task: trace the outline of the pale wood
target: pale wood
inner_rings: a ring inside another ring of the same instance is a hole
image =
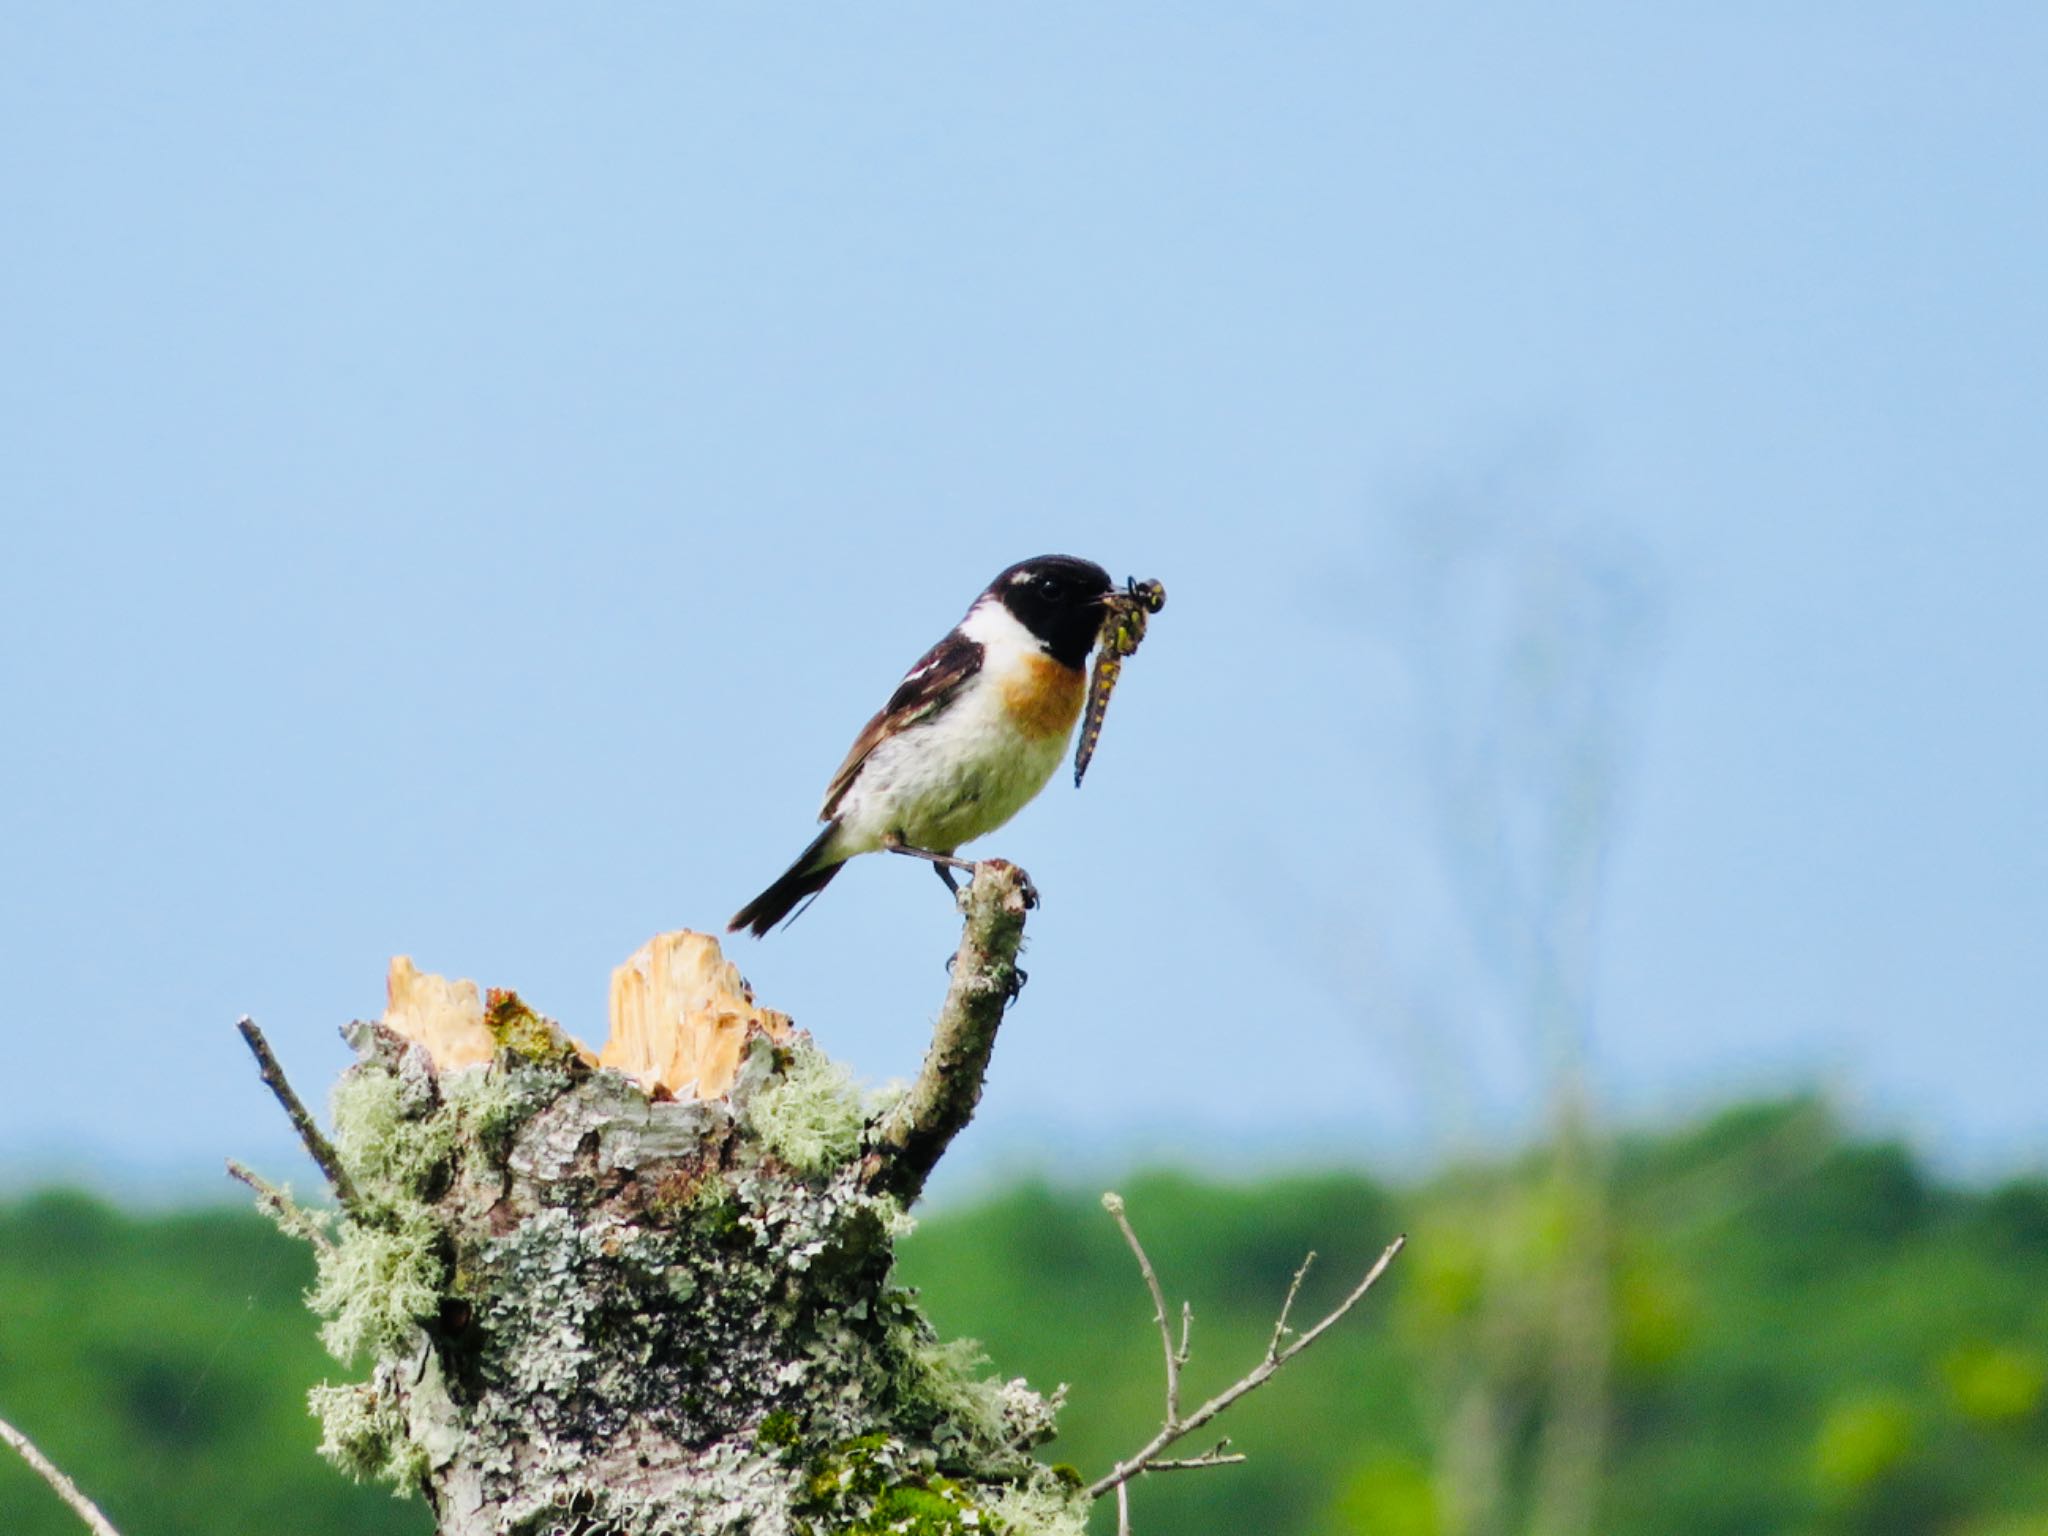
[[[439,1070],[448,1071],[491,1062],[498,1045],[484,1021],[484,1005],[475,981],[455,980],[419,971],[407,955],[392,958],[387,975],[387,1005],[382,1023],[396,1034],[423,1047]]]
[[[682,930],[655,936],[613,972],[609,1001],[610,1036],[600,1054],[570,1041],[588,1062],[622,1071],[647,1092],[683,1099],[718,1099],[731,1091],[750,1031],[758,1028],[777,1044],[788,1043],[794,1030],[789,1016],[757,1005],[745,980],[710,935]],[[419,970],[407,956],[391,960],[383,1024],[401,1038],[424,1048],[439,1072],[489,1063],[501,1046],[488,1024],[485,1002],[475,981],[450,979]]]
[[[729,1093],[740,1067],[748,1034],[757,1027],[777,1044],[788,1043],[793,1031],[789,1016],[757,1005],[748,984],[711,936],[688,929],[657,935],[613,972],[610,996],[610,1036],[598,1059],[600,1065],[621,1070],[650,1092],[659,1087],[678,1099],[717,1099]]]

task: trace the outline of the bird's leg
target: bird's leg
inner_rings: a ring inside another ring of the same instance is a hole
[[[887,851],[923,859],[933,864],[940,878],[950,891],[957,895],[958,885],[953,875],[954,870],[972,871],[975,867],[973,861],[960,859],[947,852],[937,852],[908,845],[899,833],[887,833],[882,839],[882,848]]]

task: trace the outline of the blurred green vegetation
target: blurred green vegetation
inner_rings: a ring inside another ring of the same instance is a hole
[[[1925,1536],[2048,1536],[2048,1179],[1961,1190],[1931,1180],[1904,1148],[1847,1137],[1818,1101],[1746,1105],[1684,1130],[1601,1145],[1605,1437],[1594,1526],[1606,1536]],[[1344,1293],[1397,1231],[1410,1233],[1409,1253],[1343,1326],[1221,1422],[1248,1465],[1143,1479],[1133,1493],[1138,1531],[1268,1536],[1435,1536],[1535,1528],[1523,1479],[1507,1478],[1505,1503],[1475,1516],[1452,1445],[1478,1379],[1510,1473],[1536,1456],[1555,1335],[1543,1326],[1549,1276],[1585,1230],[1541,1153],[1393,1188],[1344,1172],[1227,1184],[1164,1172],[1132,1177],[1120,1189],[1172,1300],[1194,1304],[1189,1404],[1233,1381],[1263,1350],[1278,1302],[1306,1250],[1319,1252],[1295,1314],[1304,1324]],[[47,1193],[0,1208],[0,1413],[33,1437],[133,1536],[425,1533],[424,1507],[349,1485],[316,1458],[305,1388],[348,1375],[322,1355],[300,1298],[312,1275],[307,1255],[255,1216],[228,1210],[134,1216],[72,1193]],[[1139,1276],[1095,1191],[1024,1183],[976,1206],[933,1214],[903,1249],[902,1270],[944,1332],[981,1338],[1000,1373],[1075,1384],[1052,1457],[1096,1475],[1155,1428],[1161,1405],[1159,1345]],[[56,1536],[80,1527],[11,1456],[0,1456],[0,1533]]]

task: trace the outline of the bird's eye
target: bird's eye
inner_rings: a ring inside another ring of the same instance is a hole
[[[1039,577],[1036,582],[1037,590],[1042,597],[1048,600],[1056,600],[1062,596],[1064,591],[1064,584],[1059,578],[1047,575]]]

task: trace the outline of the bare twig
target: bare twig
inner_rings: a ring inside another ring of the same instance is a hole
[[[333,1244],[321,1226],[319,1216],[299,1206],[287,1190],[273,1185],[236,1160],[228,1159],[226,1163],[227,1172],[254,1192],[260,1209],[286,1234],[306,1241],[323,1253],[332,1252]]]
[[[951,968],[951,979],[920,1074],[903,1096],[870,1127],[862,1176],[865,1187],[897,1196],[907,1204],[918,1196],[935,1164],[975,1111],[1001,1019],[1022,978],[1016,966],[1026,914],[1036,897],[1023,871],[1004,860],[978,862],[962,899],[965,915],[963,934]]]
[[[1166,1328],[1162,1295],[1154,1270],[1124,1212],[1122,1199],[1112,1193],[1104,1196],[1104,1206],[1117,1221],[1136,1257],[1154,1302],[1166,1348],[1168,1367],[1166,1419],[1159,1432],[1135,1454],[1125,1459],[1084,1491],[1091,1500],[1113,1491],[1118,1495],[1120,1533],[1128,1530],[1126,1486],[1132,1478],[1153,1470],[1178,1470],[1239,1462],[1243,1456],[1222,1454],[1227,1441],[1205,1456],[1176,1461],[1162,1460],[1159,1454],[1260,1386],[1347,1315],[1380,1278],[1405,1245],[1405,1235],[1388,1246],[1358,1284],[1330,1313],[1283,1347],[1288,1315],[1314,1255],[1310,1254],[1293,1277],[1265,1356],[1243,1377],[1184,1417],[1178,1411],[1178,1371],[1185,1358],[1185,1312],[1182,1350],[1177,1358]]]
[[[306,1149],[327,1179],[344,1208],[353,1209],[359,1204],[359,1197],[339,1157],[289,1083],[263,1034],[251,1018],[243,1016],[236,1026],[258,1062],[262,1080],[285,1110]]]
[[[121,1536],[118,1531],[92,1501],[86,1497],[66,1475],[46,1458],[23,1434],[5,1421],[0,1419],[0,1437],[16,1450],[24,1459],[97,1536]]]
[[[1183,1306],[1183,1350],[1177,1354],[1170,1328],[1162,1288],[1152,1265],[1125,1213],[1125,1207],[1121,1197],[1112,1192],[1103,1195],[1102,1204],[1117,1223],[1137,1261],[1155,1308],[1155,1323],[1160,1332],[1164,1357],[1166,1388],[1166,1423],[1169,1427],[1179,1421],[1179,1371],[1185,1357],[1185,1341],[1191,1322],[1191,1307]]]
[[[1357,1287],[1331,1312],[1279,1354],[1271,1363],[1276,1368],[1298,1355],[1335,1324],[1340,1321],[1377,1281],[1405,1245],[1406,1239],[1404,1234],[1398,1236],[1382,1253]],[[1257,1383],[1243,1383],[1244,1391]]]
[[[1285,1297],[1270,1340],[1267,1355],[1268,1360],[1276,1360],[1279,1355],[1283,1339],[1287,1332],[1287,1320],[1304,1279],[1317,1256],[1313,1249],[1306,1256],[1294,1275]]]
[[[1231,1442],[1225,1437],[1212,1450],[1196,1457],[1180,1459],[1156,1459],[1149,1462],[1144,1469],[1145,1473],[1199,1469],[1209,1467],[1242,1463],[1248,1459],[1243,1453],[1224,1454]]]

